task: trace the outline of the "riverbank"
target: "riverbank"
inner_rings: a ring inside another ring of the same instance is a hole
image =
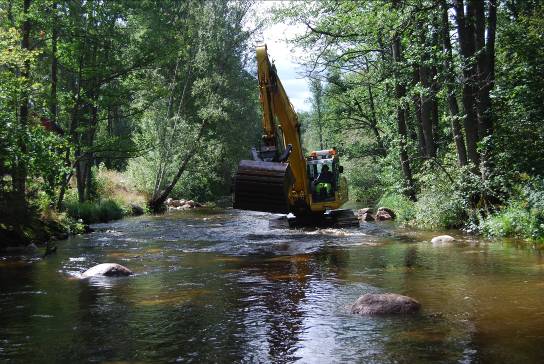
[[[79,203],[75,182],[70,185],[62,205],[62,212],[58,212],[51,205],[51,201],[47,200],[46,196],[40,196],[44,201],[37,200],[32,202],[27,211],[21,212],[13,212],[6,206],[0,217],[0,251],[11,248],[20,249],[32,244],[42,246],[51,241],[64,240],[69,236],[85,233],[91,231],[90,224],[104,223],[132,216],[137,216],[150,213],[146,206],[148,196],[137,188],[124,173],[103,168],[96,169],[96,174],[92,199]],[[192,200],[176,199],[169,198],[165,204],[166,209],[184,210],[201,207],[201,204]]]
[[[8,216],[3,214],[0,225],[0,251],[15,249],[22,249],[29,246],[43,246],[52,241],[63,240],[72,235],[83,233],[89,231],[88,225],[74,219],[65,213],[58,213],[52,210],[38,211],[34,209],[30,209],[24,213],[18,212],[13,212]]]
[[[462,191],[454,186],[448,186],[445,190],[433,189],[421,193],[417,201],[412,201],[402,194],[394,193],[388,193],[383,195],[377,204],[391,207],[396,213],[398,222],[413,228],[430,230],[451,229],[456,229],[476,235],[491,238],[505,238],[520,239],[532,243],[544,243],[544,180],[534,178],[512,187],[511,195],[503,201],[494,205],[486,205],[484,200],[481,205],[471,205],[468,198],[462,195]]]

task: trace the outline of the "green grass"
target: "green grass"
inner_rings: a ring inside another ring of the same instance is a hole
[[[486,235],[492,237],[503,237],[526,238],[534,240],[544,240],[544,224],[536,213],[530,210],[518,203],[513,203],[502,210],[485,218],[480,225],[482,232]]]
[[[382,196],[378,202],[377,207],[386,207],[391,209],[395,212],[398,221],[405,222],[412,221],[415,217],[415,203],[413,202],[403,195],[396,193],[387,193]]]
[[[77,202],[66,202],[66,211],[69,216],[75,219],[80,219],[87,224],[102,222],[106,222],[112,220],[120,219],[125,215],[125,211],[123,209],[116,201],[107,199],[109,200],[103,200],[99,202],[85,202],[81,203]]]

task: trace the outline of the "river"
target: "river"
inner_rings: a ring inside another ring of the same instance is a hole
[[[0,258],[0,362],[198,362],[403,363],[542,362],[544,358],[544,262],[541,250],[528,244],[500,241],[484,241],[457,233],[458,243],[436,246],[429,242],[433,234],[398,228],[390,223],[363,223],[360,229],[280,230],[268,228],[269,214],[218,209],[138,217],[94,226],[96,232],[59,242],[57,253],[44,259],[7,257]],[[411,296],[423,304],[420,315],[405,317],[360,317],[349,313],[349,307],[360,295],[369,292],[392,292]],[[89,267],[102,262],[117,262],[133,270],[136,275],[126,278],[79,279],[79,274]]]

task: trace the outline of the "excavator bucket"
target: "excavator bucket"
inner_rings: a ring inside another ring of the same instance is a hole
[[[250,210],[277,213],[289,213],[288,194],[294,180],[288,163],[271,162],[248,160],[242,160],[234,177],[234,196],[233,207],[237,209]]]

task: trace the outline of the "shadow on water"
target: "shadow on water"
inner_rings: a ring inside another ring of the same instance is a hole
[[[537,362],[544,354],[540,343],[544,333],[544,260],[539,249],[503,242],[479,241],[467,236],[458,236],[459,243],[435,246],[428,242],[433,234],[400,229],[390,224],[365,224],[359,229],[272,230],[268,228],[269,214],[216,209],[131,219],[95,226],[96,232],[61,243],[57,255],[33,263],[7,258],[0,259],[0,360],[28,362],[40,357],[44,362],[117,361],[144,362],[295,362]],[[392,292],[409,295],[422,303],[423,313],[412,317],[360,317],[349,314],[349,305],[360,295],[368,292]],[[128,266],[136,273],[133,277],[79,279],[81,271],[102,262],[115,262]]]

